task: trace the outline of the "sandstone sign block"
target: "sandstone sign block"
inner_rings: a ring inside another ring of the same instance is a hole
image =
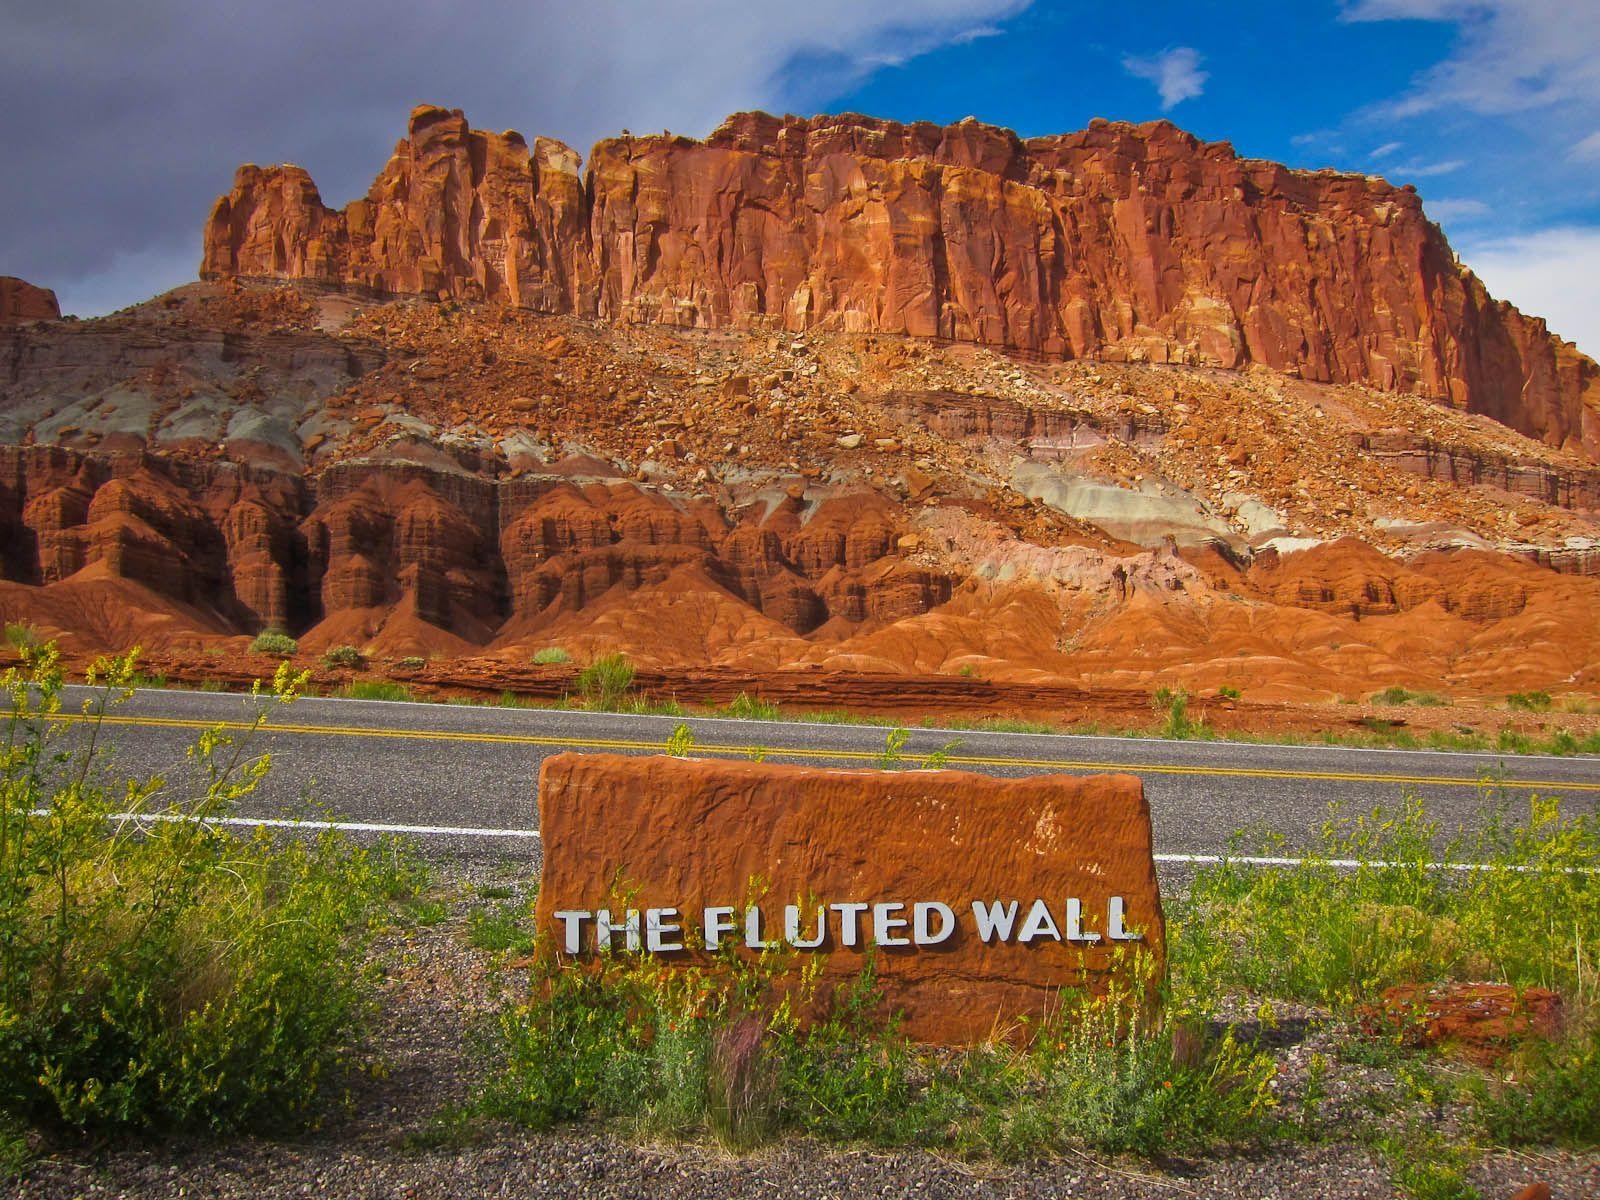
[[[603,754],[560,754],[544,760],[538,785],[546,863],[535,916],[543,954],[579,957],[601,951],[660,955],[665,961],[704,962],[711,951],[789,947],[797,971],[823,954],[823,989],[855,977],[871,952],[888,1009],[902,1013],[906,1035],[925,1042],[963,1044],[1011,1033],[1021,1017],[1037,1018],[1058,1007],[1063,987],[1103,993],[1120,973],[1130,986],[1149,985],[1165,968],[1165,928],[1152,854],[1149,810],[1139,779],[1126,775],[1003,780],[956,771],[878,771]]]

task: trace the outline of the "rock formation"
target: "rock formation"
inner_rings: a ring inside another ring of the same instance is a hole
[[[0,325],[16,324],[27,321],[42,320],[58,320],[61,315],[55,293],[49,289],[38,287],[13,276],[0,276]]]
[[[1533,318],[1492,300],[1428,219],[1414,190],[1367,176],[1301,171],[1237,156],[1228,143],[1204,143],[1163,121],[1136,126],[1098,120],[1079,133],[1030,139],[970,120],[952,126],[906,125],[854,115],[803,119],[739,113],[702,142],[666,135],[599,142],[580,181],[578,155],[554,141],[470,130],[462,114],[424,105],[365,198],[332,211],[300,167],[243,167],[207,222],[202,276],[291,277],[371,290],[498,302],[536,310],[698,328],[830,329],[956,339],[1054,356],[1238,367],[1254,363],[1321,380],[1416,392],[1498,420],[1544,442],[1600,456],[1600,368]]]

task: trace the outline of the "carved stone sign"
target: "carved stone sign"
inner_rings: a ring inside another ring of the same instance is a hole
[[[956,771],[844,770],[719,761],[562,753],[543,761],[539,790],[545,862],[536,915],[543,948],[556,955],[590,955],[603,947],[687,962],[701,960],[708,949],[792,946],[797,969],[818,953],[826,956],[823,981],[837,983],[858,973],[870,944],[888,1006],[903,1013],[906,1034],[926,1042],[971,1043],[1055,1007],[1064,986],[1103,991],[1116,970],[1130,970],[1137,949],[1146,952],[1158,979],[1165,962],[1165,931],[1153,859],[1148,805],[1137,777],[1053,775],[1008,781]]]

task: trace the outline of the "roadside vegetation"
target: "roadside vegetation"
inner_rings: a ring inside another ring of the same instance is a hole
[[[1474,835],[1449,837],[1409,800],[1390,810],[1332,814],[1293,866],[1265,868],[1245,860],[1292,848],[1248,834],[1166,899],[1170,958],[1165,979],[1150,980],[1148,960],[1129,958],[1129,985],[1097,1000],[1067,995],[1049,1017],[963,1051],[911,1044],[885,1007],[874,964],[823,1001],[818,978],[782,949],[685,970],[621,952],[566,966],[539,952],[527,888],[484,887],[468,900],[424,892],[420,869],[393,847],[361,848],[339,838],[240,837],[208,822],[259,785],[270,764],[250,753],[250,732],[207,731],[191,754],[193,785],[115,779],[106,760],[104,713],[139,675],[132,656],[96,667],[106,694],[79,713],[62,712],[60,660],[51,646],[32,646],[3,680],[11,701],[0,813],[0,1173],[21,1171],[42,1145],[88,1132],[300,1130],[319,1123],[362,1067],[378,972],[406,969],[401,959],[374,953],[374,934],[396,915],[470,945],[499,965],[471,1102],[440,1115],[430,1143],[481,1139],[501,1120],[541,1129],[572,1120],[604,1120],[636,1138],[709,1140],[740,1153],[794,1133],[846,1144],[923,1148],[959,1158],[1003,1162],[1059,1155],[1130,1154],[1168,1164],[1174,1156],[1255,1154],[1292,1140],[1364,1144],[1402,1196],[1471,1198],[1475,1162],[1493,1147],[1600,1146],[1600,816],[1538,798],[1518,813],[1486,783],[1496,815]],[[1554,991],[1562,1013],[1554,1032],[1508,1029],[1481,1059],[1431,1041],[1421,1011],[1385,1001],[1386,988],[1478,980]],[[885,730],[881,769],[947,766],[960,741],[912,754],[908,728]],[[258,726],[304,682],[285,665],[258,704]],[[1184,695],[1160,699],[1163,723],[1193,722]],[[681,721],[666,742],[669,754],[694,755],[694,732]],[[763,701],[730,704],[752,715]]]
[[[420,883],[419,870],[393,847],[360,848],[331,833],[312,839],[241,836],[213,822],[259,785],[271,762],[251,752],[251,739],[275,707],[293,701],[305,678],[281,666],[269,691],[255,696],[253,721],[247,731],[206,730],[171,779],[128,780],[113,774],[104,717],[138,679],[135,653],[96,664],[86,681],[103,689],[77,711],[64,708],[62,666],[53,644],[27,646],[21,664],[0,678],[9,702],[0,757],[0,1171],[20,1170],[36,1138],[88,1133],[305,1129],[318,1123],[360,1061],[357,1047],[374,1007],[375,968],[362,964],[385,915]]]
[[[611,953],[575,966],[535,953],[528,989],[495,1015],[493,1067],[457,1130],[499,1118],[542,1129],[567,1120],[606,1119],[639,1138],[710,1138],[737,1152],[789,1134],[1006,1161],[1077,1152],[1128,1153],[1165,1161],[1176,1155],[1254,1151],[1290,1140],[1364,1143],[1402,1196],[1472,1198],[1471,1165],[1493,1147],[1600,1145],[1600,819],[1535,798],[1522,821],[1513,820],[1504,802],[1480,833],[1448,840],[1411,799],[1392,810],[1332,814],[1294,867],[1263,868],[1239,860],[1286,847],[1241,834],[1229,860],[1202,867],[1181,894],[1168,897],[1169,969],[1156,1010],[1135,1002],[1140,982],[1097,1001],[1068,997],[1050,1019],[970,1050],[932,1050],[907,1042],[883,1007],[872,964],[807,1026],[794,1017],[815,999],[816,972],[802,973],[801,994],[788,994],[772,982],[797,966],[790,951],[770,950],[751,960],[723,955],[711,969],[669,969],[653,958]],[[1429,1041],[1421,1011],[1384,1005],[1386,988],[1476,980],[1554,990],[1565,1014],[1553,1038],[1510,1029],[1485,1061]],[[898,766],[904,740],[889,734],[885,766]],[[681,726],[678,752],[692,752],[692,736]]]

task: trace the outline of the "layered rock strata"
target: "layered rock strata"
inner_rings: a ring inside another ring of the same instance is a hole
[[[1029,139],[977,122],[906,125],[854,115],[798,118],[739,113],[703,141],[665,135],[600,141],[580,177],[578,155],[555,141],[471,130],[461,112],[423,106],[365,198],[334,211],[299,166],[243,167],[207,221],[202,275],[299,278],[375,291],[499,302],[537,310],[699,328],[844,329],[962,340],[1053,356],[1240,367],[1254,362],[1311,379],[1417,392],[1496,419],[1544,442],[1600,455],[1600,368],[1536,319],[1493,299],[1453,253],[1414,190],[1362,175],[1301,171],[1238,156],[1228,143],[1204,143],[1163,121],[1138,126],[1098,121],[1078,133]]]
[[[949,600],[954,582],[944,573],[907,563],[897,543],[907,524],[903,513],[877,495],[782,499],[739,515],[623,481],[571,481],[553,476],[502,480],[404,464],[343,463],[309,482],[297,475],[218,461],[196,462],[150,454],[85,455],[56,446],[0,446],[0,569],[5,580],[39,586],[59,583],[85,572],[131,580],[200,614],[215,632],[253,632],[268,627],[300,632],[342,613],[381,622],[396,608],[439,630],[482,646],[506,629],[527,632],[594,603],[613,589],[625,594],[688,570],[786,630],[806,635],[832,619],[850,625],[915,616]]]

